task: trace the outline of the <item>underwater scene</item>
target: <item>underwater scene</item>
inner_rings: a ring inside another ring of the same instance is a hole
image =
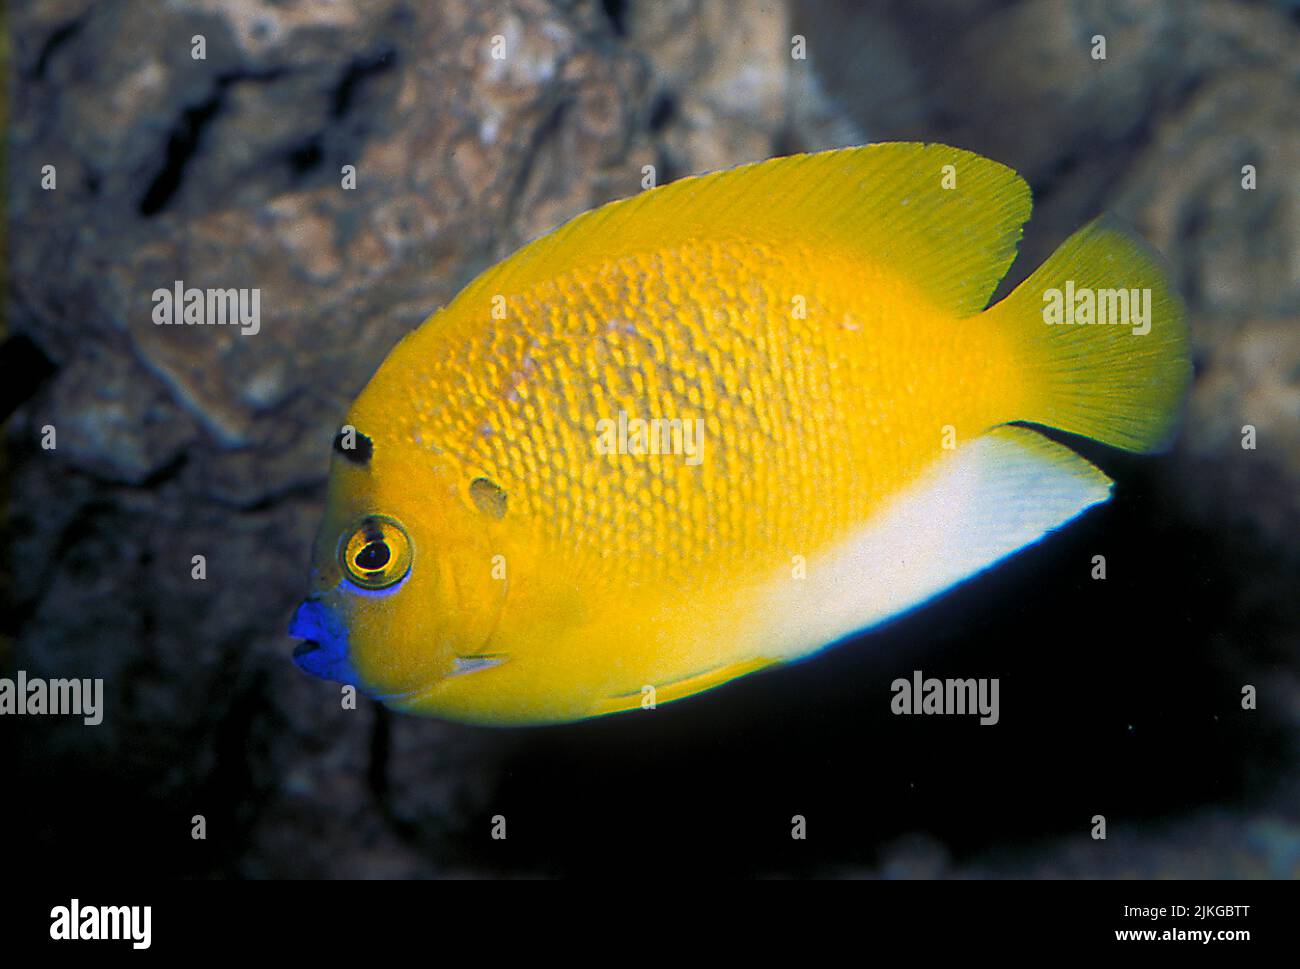
[[[3,12],[5,183],[0,677],[5,823],[18,864],[49,871],[181,881],[483,879],[1297,879],[1300,862],[1300,6],[1287,0],[20,0]],[[50,930],[90,939],[75,903]]]

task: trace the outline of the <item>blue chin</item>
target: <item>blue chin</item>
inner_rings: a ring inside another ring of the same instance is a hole
[[[293,657],[295,664],[305,672],[323,679],[360,687],[360,678],[350,661],[347,629],[336,613],[318,600],[308,599],[299,606],[292,620],[288,631],[290,635],[303,640],[294,650]]]

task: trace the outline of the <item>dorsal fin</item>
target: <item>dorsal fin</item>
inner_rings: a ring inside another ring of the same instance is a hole
[[[717,173],[683,179],[585,213],[526,246],[473,281],[456,300],[479,300],[496,293],[512,294],[569,270],[636,253],[671,247],[700,239],[738,238],[778,245],[796,242],[822,244],[889,269],[916,285],[937,307],[960,317],[981,311],[1010,264],[1031,206],[1029,187],[1013,170],[976,154],[938,144],[886,143],[774,159]]]

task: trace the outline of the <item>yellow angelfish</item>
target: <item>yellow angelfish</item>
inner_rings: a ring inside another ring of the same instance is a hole
[[[1170,438],[1189,377],[1183,308],[1150,250],[1106,220],[1082,228],[1005,300],[985,308],[1012,260],[1031,205],[1029,186],[1008,167],[945,145],[885,144],[777,159],[671,184],[584,214],[488,270],[396,346],[352,407],[335,447],[325,519],[316,543],[311,593],[294,617],[295,661],[310,673],[357,685],[395,709],[479,723],[524,724],[575,720],[681,698],[770,665],[794,660],[915,606],[1044,536],[1109,496],[1110,479],[1072,451],[1016,421],[1060,429],[1131,451],[1154,451]]]

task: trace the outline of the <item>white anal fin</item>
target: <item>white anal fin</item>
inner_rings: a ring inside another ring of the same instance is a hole
[[[1111,481],[1105,474],[1072,451],[1027,428],[1004,425],[941,459],[921,480],[830,554],[810,563],[805,581],[777,580],[763,637],[766,655],[787,660],[810,654],[852,633],[869,628],[917,606],[1045,536],[1109,497]]]

